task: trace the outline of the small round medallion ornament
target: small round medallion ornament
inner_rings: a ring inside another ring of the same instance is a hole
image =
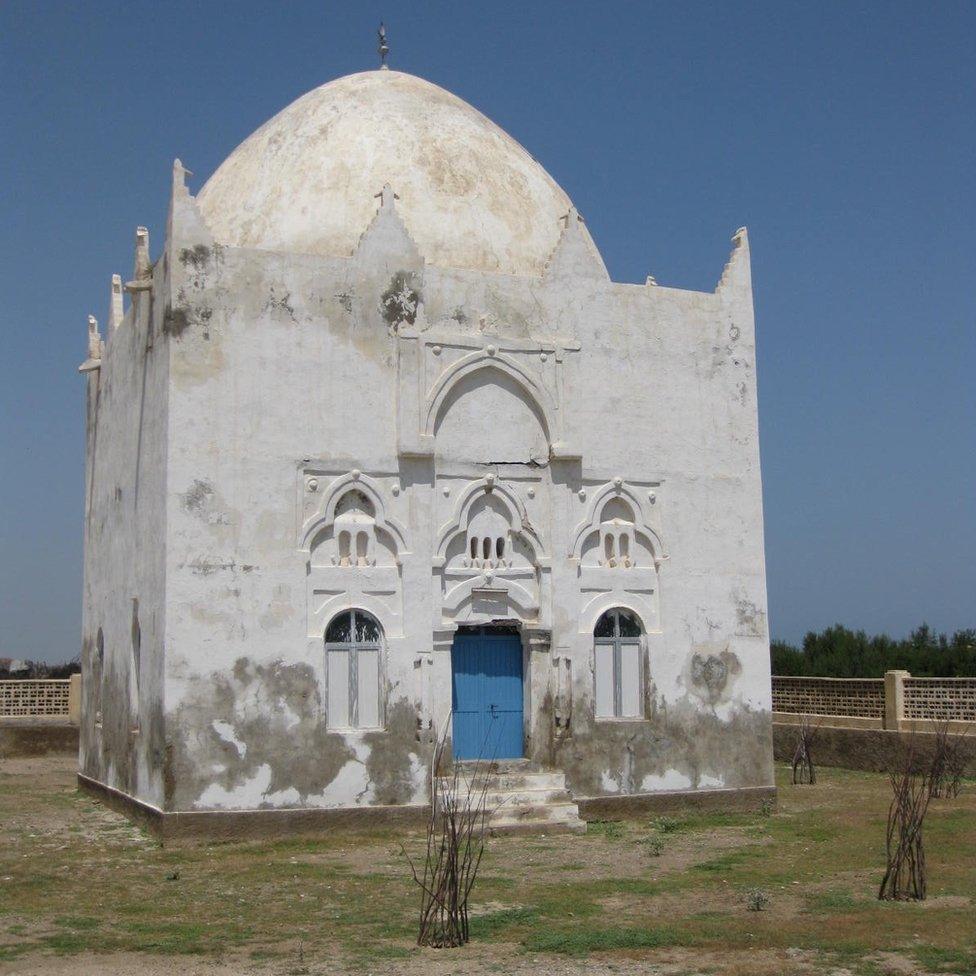
[[[318,480],[314,478],[310,478],[307,483],[307,488],[309,492],[313,492],[317,491],[318,487]]]

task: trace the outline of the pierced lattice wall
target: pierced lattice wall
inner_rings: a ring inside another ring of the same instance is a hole
[[[885,712],[885,679],[846,679],[773,676],[772,681],[773,712],[833,716],[844,716],[883,719]]]
[[[52,717],[67,718],[69,714],[69,705],[70,679],[42,679],[38,680],[0,680],[0,717]]]
[[[903,716],[909,720],[960,721],[976,721],[976,678],[914,678],[906,677],[903,681],[904,695]]]

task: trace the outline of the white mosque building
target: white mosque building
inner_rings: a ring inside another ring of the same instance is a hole
[[[679,803],[750,806],[774,795],[753,307],[748,239],[743,228],[713,293],[614,282],[572,201],[528,152],[471,106],[435,85],[403,72],[376,70],[339,78],[297,99],[236,148],[194,197],[177,160],[165,242],[152,260],[146,230],[138,229],[133,280],[114,279],[105,338],[90,319],[88,382],[81,782],[146,818],[163,834],[309,829],[340,819],[421,817],[427,803],[433,739],[443,731],[457,760],[491,759],[505,772],[514,797],[498,822],[577,829],[583,818],[620,816]]]

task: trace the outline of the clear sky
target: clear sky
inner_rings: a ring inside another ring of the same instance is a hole
[[[593,233],[614,279],[711,290],[721,274],[736,227],[749,225],[756,300],[769,607],[772,635],[792,639],[835,622],[901,636],[923,619],[939,630],[976,626],[976,367],[974,227],[976,223],[976,3],[873,2],[633,3],[585,0],[450,2],[194,2],[3,0],[0,13],[0,306],[4,371],[0,397],[0,656],[65,659],[79,651],[84,442],[84,382],[75,369],[85,356],[87,312],[106,320],[110,273],[131,274],[133,227],[148,225],[154,258],[162,245],[172,160],[178,155],[193,172],[193,192],[244,137],[298,95],[337,76],[375,66],[375,28],[386,18],[395,68],[425,76],[471,102],[525,145],[571,195]]]

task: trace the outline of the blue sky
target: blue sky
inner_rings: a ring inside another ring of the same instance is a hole
[[[615,279],[711,290],[721,273],[735,228],[749,225],[756,299],[769,606],[772,634],[790,639],[835,622],[900,635],[924,619],[939,630],[976,626],[976,354],[974,228],[976,185],[976,4],[823,3],[428,2],[64,2],[7,0],[0,7],[0,310],[5,371],[0,395],[0,656],[65,659],[79,652],[85,385],[74,369],[84,357],[87,312],[105,320],[110,274],[131,272],[133,227],[149,225],[155,257],[162,242],[172,159],[178,155],[193,172],[194,191],[243,137],[301,93],[334,77],[375,66],[376,23],[388,23],[394,67],[425,76],[469,101],[521,141],[567,190],[585,217]]]

